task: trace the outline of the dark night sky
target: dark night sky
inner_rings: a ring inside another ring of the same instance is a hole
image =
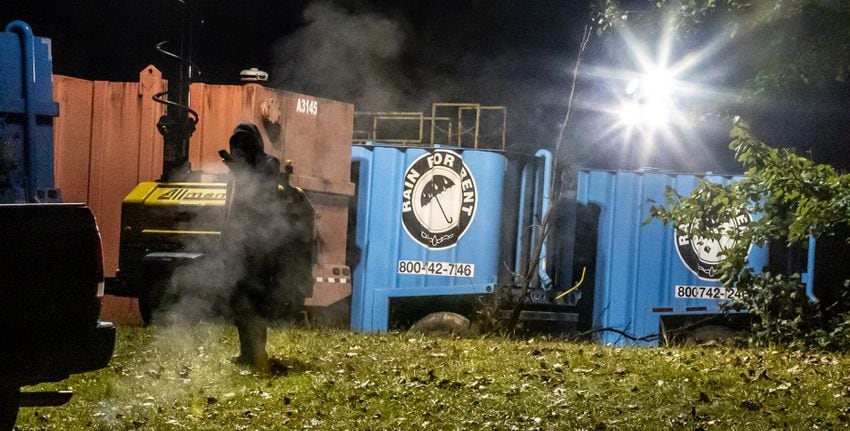
[[[281,58],[290,39],[298,39],[300,31],[314,23],[323,30],[322,39],[345,40],[370,46],[347,54],[364,54],[360,57],[321,59],[325,63],[347,69],[363,68],[357,63],[370,62],[369,55],[393,57],[381,67],[394,67],[407,81],[428,79],[431,74],[464,81],[464,74],[477,75],[492,73],[494,68],[516,74],[517,79],[532,81],[566,76],[566,71],[552,69],[569,65],[588,14],[587,1],[538,1],[532,9],[522,2],[389,1],[325,2],[260,0],[200,2],[203,23],[196,32],[194,58],[207,82],[227,82],[236,79],[240,70],[254,65],[279,76],[282,69],[297,69],[313,56],[323,55],[319,41],[310,40],[314,45],[298,48],[305,58]],[[178,27],[176,0],[137,1],[123,0],[51,1],[7,0],[0,12],[0,20],[22,19],[31,25],[37,35],[52,38],[54,48],[54,72],[91,79],[120,81],[137,79],[138,71],[151,62],[158,66],[168,61],[153,49],[156,42],[174,37]],[[324,76],[313,78],[314,83],[334,81],[340,71],[326,70]],[[422,91],[418,82],[408,82],[400,88],[411,94]],[[329,15],[340,21],[346,20],[352,24],[334,26]],[[365,32],[379,35],[369,39]]]
[[[509,107],[509,141],[522,150],[552,146],[565,111],[571,75],[581,35],[590,15],[589,0],[565,1],[558,0],[520,1],[383,0],[331,1],[228,0],[200,2],[203,22],[196,34],[194,60],[202,72],[201,81],[216,83],[235,82],[241,69],[255,66],[270,72],[270,84],[283,89],[355,103],[357,110],[428,110],[433,101],[468,101]],[[44,1],[6,0],[0,11],[0,26],[16,18],[29,22],[36,35],[52,38],[55,73],[100,80],[135,81],[141,68],[152,63],[166,71],[167,60],[153,48],[158,41],[173,38],[179,26],[176,0],[135,1],[131,0]],[[762,132],[776,145],[811,144],[820,156],[847,164],[840,146],[823,140],[847,140],[844,128],[835,129],[847,108],[822,105],[822,95],[772,105],[754,115],[763,119]],[[568,135],[582,166],[621,168],[627,153],[619,139],[604,133],[613,119],[590,108],[615,97],[609,82],[587,73],[578,81],[577,106]],[[727,172],[736,170],[727,146],[728,117],[702,122],[693,136],[677,136],[674,142],[653,147],[644,165],[680,171],[709,170]],[[594,66],[628,68],[619,38],[593,38],[584,58],[585,72]],[[735,73],[724,68],[725,76],[711,78],[716,85]]]
[[[202,72],[201,80],[214,83],[233,82],[242,68],[258,67],[271,73],[271,82],[279,88],[356,103],[357,110],[427,110],[433,101],[466,101],[509,106],[513,141],[526,141],[527,146],[541,146],[534,141],[551,140],[563,111],[569,73],[583,25],[589,15],[587,1],[544,0],[535,2],[532,8],[524,1],[479,1],[459,2],[447,0],[323,2],[262,0],[200,2],[204,22],[196,36],[194,60]],[[153,48],[158,41],[171,38],[179,27],[175,0],[137,1],[133,0],[41,1],[7,0],[0,12],[2,23],[19,18],[29,23],[37,35],[53,39],[54,72],[90,79],[134,82],[142,68],[151,62],[162,69],[168,61]]]

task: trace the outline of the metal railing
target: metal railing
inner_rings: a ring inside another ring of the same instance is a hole
[[[355,112],[355,128],[352,143],[379,142],[393,144],[416,146],[433,146],[438,144],[461,147],[482,148],[482,138],[497,136],[496,145],[489,145],[485,148],[505,150],[506,144],[506,131],[507,109],[503,106],[490,106],[473,103],[455,103],[437,102],[432,104],[431,115],[427,116],[421,112],[411,112],[399,111]],[[482,127],[482,113],[487,117],[489,112],[495,112],[499,117],[491,118]],[[454,109],[454,115],[443,115],[447,109]],[[413,122],[408,126],[400,126],[399,122]],[[471,120],[472,126],[466,126]],[[486,133],[482,133],[482,129],[486,129]],[[469,142],[471,137],[471,147]]]

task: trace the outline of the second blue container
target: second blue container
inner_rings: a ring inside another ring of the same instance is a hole
[[[721,313],[720,304],[735,291],[724,288],[718,279],[717,266],[721,260],[722,242],[700,241],[677,235],[674,228],[649,217],[650,201],[665,202],[664,191],[669,186],[682,195],[689,195],[702,178],[710,182],[727,184],[739,178],[731,176],[674,174],[655,172],[619,172],[586,170],[579,173],[577,198],[580,203],[600,206],[593,306],[594,325],[597,329],[610,327],[639,339],[635,342],[614,331],[602,331],[601,341],[610,344],[656,344],[641,339],[661,332],[662,316],[680,316]],[[749,257],[750,266],[759,269],[767,262],[767,248],[751,247]],[[730,222],[743,223],[745,219]]]

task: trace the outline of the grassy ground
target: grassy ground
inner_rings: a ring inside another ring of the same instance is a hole
[[[237,347],[235,331],[228,325],[208,323],[190,327],[151,328],[119,327],[117,350],[108,369],[77,376],[59,384],[42,385],[49,388],[73,388],[76,394],[69,404],[61,407],[21,409],[18,430],[146,430],[379,429],[494,429],[498,430],[569,429],[670,429],[705,430],[832,429],[848,427],[850,408],[850,357],[785,351],[735,349],[726,347],[678,348],[619,348],[547,340],[461,339],[432,338],[409,333],[357,334],[339,330],[280,329],[270,332],[270,352],[289,368],[275,376],[260,376],[228,362]]]

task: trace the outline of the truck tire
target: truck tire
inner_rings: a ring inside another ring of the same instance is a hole
[[[20,390],[17,386],[0,386],[0,431],[9,431],[13,430],[16,420],[19,408]]]

